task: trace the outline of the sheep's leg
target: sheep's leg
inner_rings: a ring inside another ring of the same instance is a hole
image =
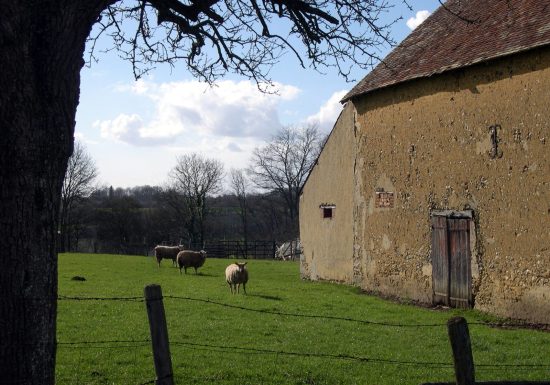
[[[246,293],[245,285],[247,284],[243,283],[243,291],[245,295]]]

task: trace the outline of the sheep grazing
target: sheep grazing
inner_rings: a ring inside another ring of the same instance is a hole
[[[205,261],[207,255],[206,251],[202,250],[201,251],[181,250],[177,255],[177,263],[179,267],[180,275],[182,267],[186,273],[187,268],[192,267],[195,269],[195,273],[197,274],[197,269],[203,265]]]
[[[228,266],[225,271],[226,280],[229,285],[232,294],[240,292],[239,291],[241,283],[243,287],[244,294],[246,294],[246,290],[245,286],[248,281],[248,272],[246,268],[246,262],[242,263],[234,263]]]
[[[171,259],[173,266],[176,266],[177,254],[184,248],[181,246],[169,246],[157,245],[154,249],[155,253],[155,257],[159,268],[162,259]]]

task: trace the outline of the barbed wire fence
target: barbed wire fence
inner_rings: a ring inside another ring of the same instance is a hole
[[[476,371],[538,371],[550,374],[550,364],[525,363],[509,364],[473,364],[470,339],[467,326],[483,326],[505,328],[524,328],[532,325],[521,322],[466,322],[462,317],[460,322],[455,318],[446,323],[395,323],[326,315],[288,312],[252,308],[205,299],[182,296],[163,295],[159,285],[150,285],[145,288],[145,297],[96,297],[58,296],[58,301],[113,301],[146,303],[149,315],[151,338],[139,339],[128,339],[65,341],[57,341],[58,348],[76,350],[78,356],[75,375],[68,379],[59,378],[57,384],[64,384],[66,379],[72,385],[86,384],[77,369],[82,364],[82,350],[96,349],[109,353],[108,361],[112,361],[113,351],[132,351],[134,355],[133,359],[134,367],[138,361],[137,356],[138,349],[153,351],[156,379],[140,379],[135,372],[133,382],[124,381],[125,384],[144,385],[148,384],[169,385],[174,384],[169,346],[184,347],[188,349],[214,351],[230,354],[246,353],[247,354],[318,358],[325,360],[343,360],[361,363],[430,368],[454,371],[457,376],[457,382],[447,383],[427,383],[423,385],[470,384],[501,385],[550,385],[550,381],[506,381],[474,382],[474,366]],[[448,328],[452,346],[454,362],[446,362],[402,360],[346,354],[326,353],[271,349],[202,343],[178,340],[168,341],[163,302],[164,299],[205,303],[242,311],[282,316],[317,319],[332,321],[336,320],[380,327],[417,328]],[[460,334],[458,350],[462,352],[457,356],[454,351],[454,344],[449,327],[451,322],[466,323],[466,335]],[[538,329],[550,330],[550,324],[536,324]],[[158,305],[156,310],[152,310],[152,317],[150,304]],[[464,380],[458,373],[469,373]],[[147,299],[147,290],[155,292]],[[467,361],[466,369],[459,362]]]
[[[372,320],[338,316],[288,312],[263,309],[258,309],[207,299],[185,296],[163,295],[162,299],[170,299],[211,304],[223,307],[246,311],[273,315],[306,318],[347,321],[362,324],[366,324],[391,327],[415,328],[422,327],[446,327],[446,323],[398,323],[374,321]],[[507,328],[511,329],[522,328],[529,328],[534,327],[538,329],[550,331],[550,323],[539,323],[535,324],[526,322],[500,321],[484,321],[482,322],[467,322],[471,326],[481,326],[497,328]],[[134,302],[146,302],[146,298],[137,296],[127,297],[92,297],[70,296],[59,295],[57,300],[74,301],[111,301]]]

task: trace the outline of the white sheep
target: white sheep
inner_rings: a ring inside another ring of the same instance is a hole
[[[162,259],[171,259],[173,266],[176,266],[176,262],[178,253],[183,250],[183,246],[169,246],[157,245],[154,249],[155,253],[155,257],[159,268]]]
[[[197,274],[197,269],[203,265],[205,261],[207,254],[204,250],[199,251],[185,250],[181,250],[177,255],[177,263],[179,267],[180,273],[181,275],[181,270],[183,267],[186,275],[187,268],[192,267],[195,269],[195,273]]]
[[[226,268],[225,272],[226,280],[229,285],[232,294],[239,292],[240,285],[242,282],[244,294],[246,294],[246,284],[248,281],[248,272],[246,268],[246,262],[242,263],[235,263],[231,264]]]

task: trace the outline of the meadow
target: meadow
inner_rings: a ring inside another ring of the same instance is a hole
[[[162,286],[168,328],[175,384],[371,384],[375,385],[418,384],[425,382],[452,381],[454,372],[446,326],[447,320],[457,314],[468,319],[478,381],[503,380],[547,380],[550,376],[550,333],[536,330],[496,328],[486,324],[498,320],[476,311],[451,309],[432,309],[397,303],[364,294],[357,288],[333,283],[304,281],[299,278],[299,262],[248,260],[250,279],[246,294],[231,295],[224,276],[224,269],[231,260],[208,259],[197,275],[191,269],[183,275],[166,260],[158,269],[152,257],[78,254],[59,254],[59,292],[57,330],[56,384],[148,384],[155,379],[148,324],[143,294],[145,285],[156,283]],[[73,280],[78,276],[86,280]]]

